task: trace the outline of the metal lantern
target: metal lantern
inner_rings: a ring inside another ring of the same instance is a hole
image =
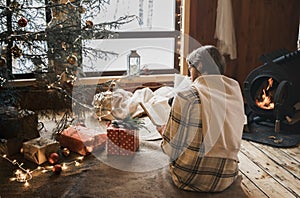
[[[140,73],[140,57],[136,50],[131,50],[131,52],[128,56],[128,62],[127,75],[132,76],[138,76]]]

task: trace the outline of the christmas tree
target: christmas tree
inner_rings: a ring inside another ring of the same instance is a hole
[[[78,76],[83,75],[81,62],[83,55],[87,56],[89,54],[94,57],[103,58],[114,52],[109,52],[86,48],[84,42],[89,39],[100,39],[113,38],[118,36],[118,32],[110,30],[116,30],[122,25],[130,22],[137,18],[134,16],[124,16],[112,21],[97,24],[93,22],[93,18],[106,6],[111,2],[108,0],[1,0],[0,5],[0,87],[1,85],[0,96],[2,102],[0,108],[7,106],[19,106],[17,96],[7,87],[11,87],[8,82],[18,76],[33,76],[36,80],[37,84],[40,89],[53,90],[63,93],[64,97],[71,98],[72,87]],[[2,98],[16,98],[9,101]],[[85,104],[81,104],[78,106],[85,106]]]
[[[101,39],[117,37],[117,33],[110,31],[112,28],[117,29],[121,25],[131,21],[136,18],[133,16],[125,16],[113,21],[98,24],[94,24],[92,20],[102,9],[106,4],[110,4],[108,0],[92,0],[88,1],[80,0],[54,0],[50,1],[46,0],[8,0],[0,2],[0,13],[1,19],[0,28],[1,58],[0,63],[2,67],[6,65],[17,74],[24,73],[33,72],[37,75],[47,72],[47,77],[50,77],[49,73],[55,73],[55,77],[50,81],[57,80],[58,75],[63,75],[64,81],[72,82],[77,73],[81,68],[82,54],[92,54],[97,57],[104,58],[110,52],[101,51],[85,48],[83,41],[89,39]]]

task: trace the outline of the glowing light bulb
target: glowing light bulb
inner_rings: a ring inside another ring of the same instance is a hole
[[[78,160],[82,161],[84,158],[84,156],[81,156],[77,158]]]
[[[8,179],[11,181],[14,181],[18,178],[13,177],[13,178]]]
[[[62,170],[66,170],[68,168],[66,164],[64,163],[63,162],[62,169]]]
[[[17,175],[21,174],[23,172],[19,169],[17,169],[15,173]]]
[[[26,180],[24,184],[25,187],[28,187],[29,185],[28,181]]]

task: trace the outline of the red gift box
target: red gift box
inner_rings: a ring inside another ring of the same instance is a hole
[[[82,155],[86,155],[96,150],[105,149],[105,144],[107,139],[107,135],[103,133],[101,133],[93,129],[88,128],[83,126],[71,126],[61,132],[58,138],[60,145],[67,148],[71,151],[75,152]]]
[[[120,155],[124,156],[131,155],[135,154],[139,147],[139,135],[138,130],[131,129],[119,128],[109,125],[107,128],[107,138],[108,136],[107,143],[107,154],[110,155]]]

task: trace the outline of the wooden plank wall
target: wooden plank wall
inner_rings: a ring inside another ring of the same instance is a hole
[[[227,62],[227,69],[226,74],[238,80],[241,86],[249,73],[255,68],[263,64],[259,60],[260,56],[278,49],[283,48],[293,51],[297,49],[297,45],[299,25],[300,1],[296,0],[232,0],[233,12],[236,34],[238,58],[234,60],[230,60],[228,56],[226,56]],[[208,44],[212,44],[216,45],[216,41],[214,37],[216,16],[217,0],[191,0],[190,19],[190,28],[189,32],[191,37],[203,45]],[[193,41],[190,45],[190,51],[194,49],[198,46]]]

